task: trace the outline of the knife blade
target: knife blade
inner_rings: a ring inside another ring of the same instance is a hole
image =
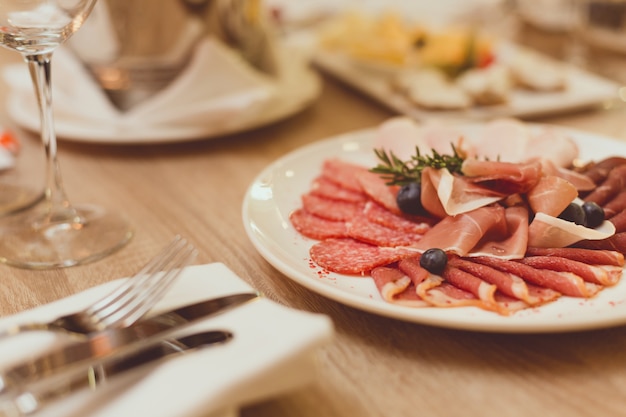
[[[70,372],[51,378],[36,382],[23,389],[12,392],[10,396],[5,396],[0,402],[0,416],[9,416],[14,417],[30,415],[41,410],[52,403],[87,388],[94,391],[100,388],[112,378],[118,375],[183,354],[230,341],[233,337],[232,332],[221,330],[213,330],[204,332],[195,333],[169,340],[162,340],[148,345],[129,355],[124,354],[112,356],[76,368]]]
[[[38,379],[47,377],[61,370],[65,371],[82,363],[89,362],[115,354],[130,353],[139,349],[152,341],[159,340],[200,320],[213,316],[260,297],[259,293],[240,293],[207,300],[177,308],[140,321],[126,328],[114,329],[107,330],[90,335],[88,339],[74,342],[58,347],[35,358],[31,358],[27,360],[0,371],[0,396],[17,387],[22,386]]]

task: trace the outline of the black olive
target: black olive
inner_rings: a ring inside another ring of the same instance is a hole
[[[595,228],[601,225],[605,219],[605,214],[603,208],[594,202],[585,202],[582,206],[583,212],[584,210],[586,220],[585,222],[585,226],[591,228]]]
[[[578,204],[574,203],[570,203],[568,206],[558,217],[564,220],[572,222],[579,225],[585,225],[585,213],[582,207]]]
[[[438,275],[442,273],[448,261],[447,254],[441,249],[436,248],[432,248],[425,251],[422,255],[420,259],[420,266],[432,273]]]
[[[405,185],[401,187],[396,197],[397,204],[401,211],[407,214],[416,215],[423,215],[425,212],[421,202],[421,183],[414,182]]]

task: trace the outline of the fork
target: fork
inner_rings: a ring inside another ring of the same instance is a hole
[[[196,249],[182,237],[176,236],[173,241],[144,266],[137,274],[126,280],[109,294],[82,310],[58,317],[48,322],[29,322],[17,324],[0,330],[0,339],[28,331],[50,331],[64,333],[76,336],[86,335],[106,329],[126,327],[134,323],[152,308],[162,297],[166,291],[180,274],[183,268],[191,262],[197,253]]]

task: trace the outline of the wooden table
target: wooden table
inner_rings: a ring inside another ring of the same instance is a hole
[[[378,125],[393,113],[329,78],[325,78],[321,98],[302,113],[254,131],[211,140],[156,146],[103,146],[60,142],[59,157],[71,201],[98,203],[124,212],[134,225],[136,235],[126,248],[103,260],[83,266],[47,271],[28,271],[0,265],[0,315],[7,315],[46,303],[119,277],[131,275],[176,233],[188,237],[201,251],[197,263],[222,262],[268,297],[289,307],[329,315],[337,329],[334,342],[319,352],[319,375],[313,385],[242,409],[241,416],[363,417],[394,416],[499,416],[626,416],[626,326],[580,333],[531,335],[497,334],[442,329],[380,317],[342,305],[299,286],[271,267],[256,251],[245,234],[240,212],[245,191],[256,175],[275,159],[301,146],[337,134]],[[626,110],[619,105],[604,109],[539,120],[626,139]],[[38,167],[42,151],[36,136],[17,128],[1,111],[0,123],[17,130],[24,144],[19,164],[27,164],[20,174],[36,183],[42,182]],[[11,53],[1,52],[0,63],[16,60]],[[6,97],[6,86],[2,86],[0,98]]]

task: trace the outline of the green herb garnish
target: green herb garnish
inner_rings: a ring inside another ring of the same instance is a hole
[[[446,168],[452,173],[457,173],[461,174],[461,167],[464,159],[453,144],[452,147],[453,155],[443,155],[432,149],[432,155],[422,155],[418,147],[416,147],[416,154],[412,156],[409,161],[403,161],[396,157],[392,152],[388,153],[381,149],[374,149],[376,155],[381,162],[375,167],[370,169],[370,172],[377,173],[385,180],[387,185],[404,185],[415,182],[421,182],[421,175],[424,168],[429,167],[437,169]]]

